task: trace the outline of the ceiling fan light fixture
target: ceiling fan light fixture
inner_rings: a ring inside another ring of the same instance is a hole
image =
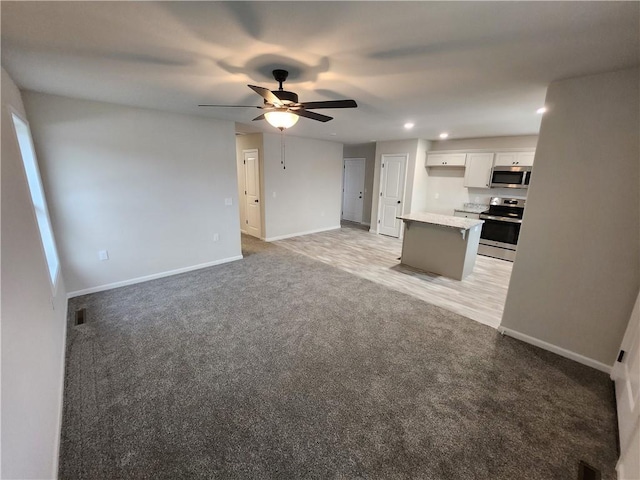
[[[299,116],[290,112],[286,111],[273,111],[269,112],[265,112],[264,116],[268,123],[277,128],[283,130],[291,127],[297,123],[299,119]]]

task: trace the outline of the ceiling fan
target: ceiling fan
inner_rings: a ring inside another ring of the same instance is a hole
[[[279,89],[272,91],[266,88],[252,85],[247,86],[263,97],[265,103],[261,106],[249,105],[224,105],[200,104],[201,107],[249,107],[263,109],[264,113],[253,119],[254,121],[266,119],[271,125],[282,131],[294,125],[302,117],[323,122],[329,122],[333,117],[313,112],[308,110],[338,108],[357,108],[355,100],[338,100],[307,102],[299,103],[297,94],[283,89],[283,85],[289,74],[287,70],[277,69],[272,71],[274,78],[279,84]]]

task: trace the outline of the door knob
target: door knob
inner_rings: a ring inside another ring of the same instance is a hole
[[[259,200],[257,199],[253,201],[256,203],[259,203]]]
[[[360,199],[363,197],[361,196],[357,197]]]
[[[397,201],[398,204],[402,203],[400,202],[402,201]]]

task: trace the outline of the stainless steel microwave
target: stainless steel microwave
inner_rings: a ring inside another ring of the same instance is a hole
[[[528,188],[530,182],[532,166],[497,166],[492,169],[490,188],[517,188],[524,189]]]

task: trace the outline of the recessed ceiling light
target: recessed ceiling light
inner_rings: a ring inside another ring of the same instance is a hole
[[[414,127],[414,123],[413,123],[407,122],[409,123],[405,123],[404,126],[405,129],[412,129]]]
[[[540,107],[542,108],[538,108],[536,111],[537,114],[543,114],[547,111],[546,107]]]
[[[336,133],[330,133],[330,136],[335,136],[338,134]]]
[[[445,139],[448,138],[449,134],[446,132],[442,132],[444,133],[440,133],[439,136],[441,139]]]

